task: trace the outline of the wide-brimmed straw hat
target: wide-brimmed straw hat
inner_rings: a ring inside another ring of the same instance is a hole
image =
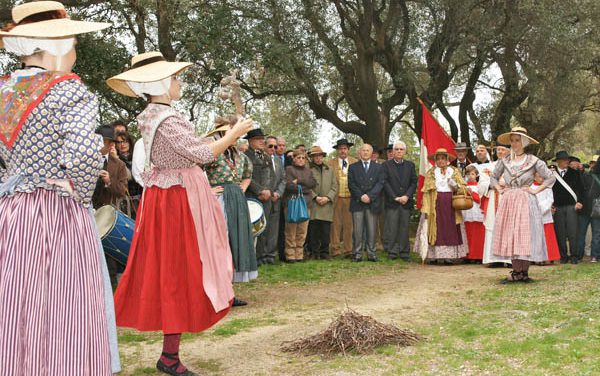
[[[177,74],[194,64],[187,62],[168,62],[160,52],[148,52],[132,57],[130,68],[124,72],[108,79],[107,83],[112,89],[121,94],[132,97],[138,97],[126,82],[128,81],[142,83],[159,81]]]
[[[37,1],[22,4],[14,7],[12,10],[12,18],[16,26],[8,31],[0,31],[0,37],[24,37],[45,39],[64,38],[80,34],[102,30],[111,26],[110,23],[71,20],[67,14],[66,18],[50,19],[32,22],[28,21],[29,17],[52,11],[66,11],[64,7],[60,2],[54,1]],[[0,41],[0,48],[4,44]]]
[[[313,145],[308,153],[308,155],[312,157],[312,156],[321,155],[326,156],[326,154],[319,145],[315,145],[314,146]]]
[[[448,153],[447,149],[443,148],[438,148],[435,153],[429,155],[428,158],[430,160],[435,161],[437,155],[446,155],[449,161],[456,159],[455,157]]]
[[[530,144],[539,144],[539,142],[528,135],[526,128],[522,127],[513,127],[510,132],[505,133],[498,136],[497,141],[501,144],[505,144],[510,145],[510,136],[514,134],[516,134],[526,138],[529,140]]]
[[[201,137],[207,137],[212,135],[218,132],[225,132],[231,129],[231,124],[227,123],[217,123],[214,128],[210,130]]]

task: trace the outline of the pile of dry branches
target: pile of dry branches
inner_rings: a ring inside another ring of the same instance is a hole
[[[389,345],[411,346],[421,339],[419,335],[408,329],[400,329],[393,325],[382,324],[369,316],[362,315],[349,308],[344,312],[323,331],[314,335],[292,341],[284,342],[281,347],[283,352],[297,352],[309,354],[329,355],[352,352],[363,354],[367,353],[380,346]]]

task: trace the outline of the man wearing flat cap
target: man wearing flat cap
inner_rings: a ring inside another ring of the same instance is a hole
[[[334,202],[336,198],[338,189],[336,177],[332,168],[323,162],[326,154],[320,147],[315,145],[310,148],[309,155],[311,160],[310,167],[312,173],[317,183],[313,191],[313,204],[310,213],[310,219],[308,231],[309,234],[308,241],[309,250],[315,259],[329,259],[330,229],[334,214]]]
[[[349,166],[357,161],[355,158],[349,156],[349,151],[353,144],[343,137],[332,146],[336,151],[337,157],[328,162],[328,166],[333,169],[337,181],[338,187],[337,195],[334,204],[334,216],[332,225],[330,246],[331,250],[331,256],[336,257],[342,254],[346,257],[351,257],[352,253],[352,218],[350,214],[350,206],[351,196],[348,185],[348,170]],[[340,243],[343,237],[343,249]]]
[[[105,205],[113,205],[118,206],[118,202],[126,196],[128,184],[128,173],[126,165],[118,156],[116,150],[116,141],[114,137],[114,129],[108,124],[97,129],[96,133],[102,136],[104,145],[101,150],[103,158],[103,166],[100,172],[92,198],[93,208],[97,209]],[[114,290],[117,286],[118,282],[117,276],[119,267],[116,261],[110,257],[106,257],[106,261],[111,283]]]
[[[103,137],[104,146],[101,150],[103,157],[103,167],[100,173],[98,181],[95,188],[92,200],[94,208],[98,208],[105,205],[114,205],[127,194],[127,186],[128,178],[126,165],[118,156],[115,148],[116,142],[113,128],[109,126],[102,126],[95,132]]]
[[[570,159],[570,155],[565,151],[559,151],[553,161],[557,163],[557,168],[554,174],[556,178],[556,182],[553,187],[554,203],[555,212],[554,215],[554,225],[561,258],[561,263],[566,263],[569,261],[574,264],[578,263],[583,255],[579,255],[577,241],[578,216],[577,212],[583,208],[582,201],[584,193],[583,186],[580,172],[569,167]]]
[[[272,202],[271,199],[272,196],[271,183],[272,166],[270,157],[265,152],[265,136],[261,128],[250,130],[244,138],[248,140],[249,148],[245,153],[249,158],[253,166],[251,182],[245,193],[247,197],[253,198],[258,200],[262,203],[264,212],[267,217],[271,211]],[[268,232],[266,231],[257,237],[256,250],[257,263],[259,266],[265,264],[274,264],[274,259],[267,254]]]

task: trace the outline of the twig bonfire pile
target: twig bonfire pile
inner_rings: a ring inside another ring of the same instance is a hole
[[[364,354],[371,352],[374,348],[385,345],[392,345],[409,346],[418,342],[421,338],[417,333],[407,329],[400,329],[393,325],[382,324],[369,316],[362,315],[349,308],[344,312],[323,331],[314,335],[292,341],[284,342],[282,346],[282,351],[310,354],[331,355],[338,353],[345,354],[349,352]]]

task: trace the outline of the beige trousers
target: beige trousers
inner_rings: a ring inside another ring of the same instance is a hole
[[[285,253],[287,261],[298,260],[303,260],[304,252],[304,245],[306,238],[309,221],[305,221],[300,223],[285,223]]]
[[[331,256],[348,255],[352,255],[352,230],[353,226],[352,217],[349,207],[351,198],[345,198],[337,197],[334,203],[334,216],[332,225],[330,246],[331,252]],[[341,243],[343,240],[343,248]]]

